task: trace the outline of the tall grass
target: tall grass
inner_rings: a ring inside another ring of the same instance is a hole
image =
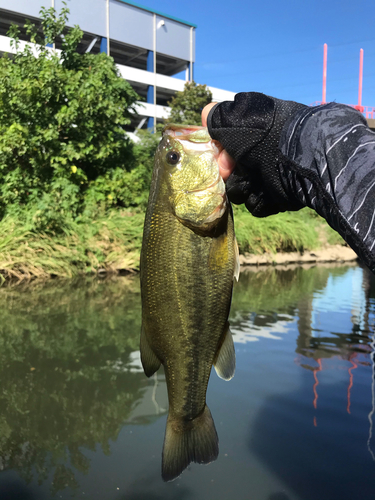
[[[0,222],[0,271],[2,276],[6,278],[15,278],[19,280],[38,277],[45,278],[50,276],[67,277],[83,274],[102,272],[116,272],[121,269],[129,270],[138,269],[141,244],[144,214],[112,211],[108,214],[99,216],[92,220],[84,220],[66,223],[61,234],[34,232],[19,223],[15,218],[7,217]]]
[[[60,233],[47,232],[38,232],[21,223],[16,217],[7,216],[0,223],[0,279],[13,278],[20,280],[35,278],[62,277],[70,277],[85,274],[138,270],[142,237],[144,214],[140,212],[132,212],[113,210],[108,212],[98,213],[95,217],[66,222]],[[234,214],[236,234],[241,253],[252,253],[300,251],[317,249],[323,242],[340,243],[341,239],[327,224],[312,211],[289,212],[262,219],[254,218],[242,207],[234,207]]]
[[[342,238],[328,226],[326,222],[310,209],[304,209],[297,212],[288,212],[282,213],[265,218],[257,218],[250,215],[243,205],[233,207],[234,212],[235,228],[237,240],[239,245],[240,253],[248,253],[259,254],[267,252],[271,253],[299,251],[311,250],[319,248],[322,244],[334,244],[343,243]]]

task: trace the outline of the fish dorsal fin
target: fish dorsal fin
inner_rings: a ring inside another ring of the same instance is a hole
[[[141,360],[144,371],[147,377],[152,376],[159,368],[161,364],[160,361],[151,348],[147,339],[143,325],[142,325],[141,329],[140,346]]]
[[[233,340],[231,332],[229,327],[229,323],[227,322],[225,333],[223,337],[223,340],[220,344],[213,363],[217,374],[219,377],[227,381],[233,378],[235,370],[235,352]]]
[[[238,283],[240,272],[240,266],[239,253],[239,249],[236,237],[234,237],[234,277]]]

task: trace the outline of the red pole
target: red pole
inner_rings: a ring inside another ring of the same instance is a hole
[[[358,107],[361,108],[362,104],[362,93],[363,73],[363,49],[360,49],[360,57],[359,76],[359,82],[358,101]]]
[[[322,104],[325,104],[326,102],[326,88],[327,68],[327,44],[324,44],[324,48],[323,67],[323,85],[322,100]]]

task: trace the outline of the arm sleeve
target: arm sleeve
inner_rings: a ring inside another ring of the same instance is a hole
[[[356,252],[368,267],[375,273],[375,133],[370,130],[362,114],[350,107],[334,103],[306,109],[289,122],[282,132],[279,149],[290,160],[288,172],[284,169],[282,176],[286,191],[295,193],[301,203],[315,209],[344,239]]]

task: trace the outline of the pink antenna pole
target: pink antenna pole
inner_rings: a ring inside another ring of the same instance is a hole
[[[361,108],[362,106],[362,93],[363,73],[363,53],[364,53],[363,49],[360,49],[360,56],[359,75],[359,81],[358,100],[358,107]]]
[[[323,65],[323,85],[322,100],[322,104],[325,104],[326,102],[326,88],[327,68],[327,44],[324,44],[324,48]]]

